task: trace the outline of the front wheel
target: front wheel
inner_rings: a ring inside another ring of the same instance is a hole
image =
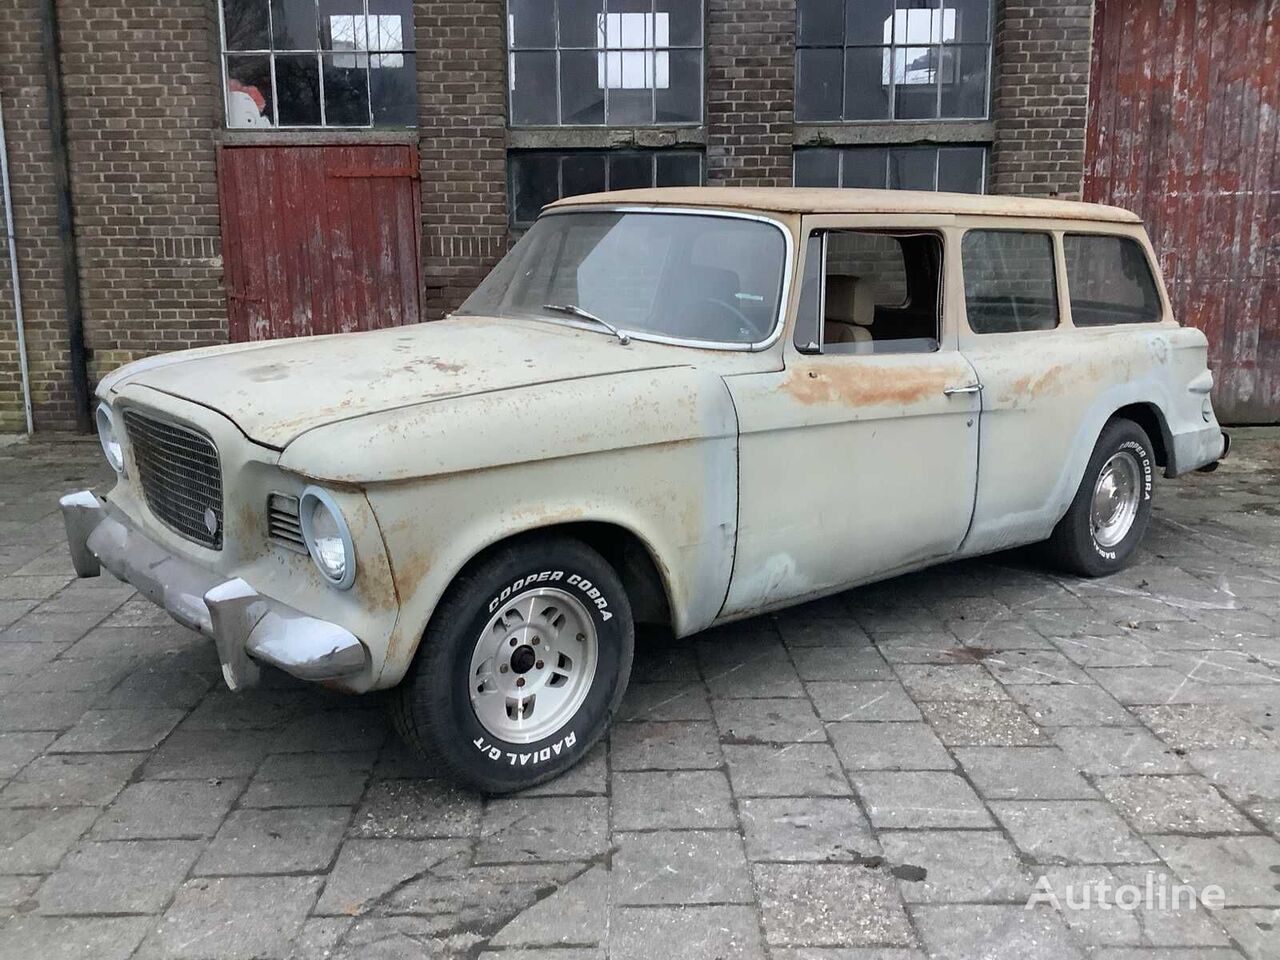
[[[1118,572],[1129,564],[1150,523],[1155,463],[1150,440],[1145,431],[1132,421],[1117,418],[1104,427],[1073,502],[1046,544],[1051,559],[1065,570],[1082,576],[1099,577]]]
[[[396,691],[392,716],[407,744],[457,779],[488,793],[504,793],[527,788],[559,775],[580,760],[603,734],[625,691],[634,651],[634,629],[629,601],[615,571],[595,550],[573,538],[556,536],[526,539],[499,549],[453,583],[432,619],[408,675]]]

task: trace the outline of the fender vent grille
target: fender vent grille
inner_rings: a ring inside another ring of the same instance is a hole
[[[299,514],[299,498],[279,493],[270,493],[267,503],[268,536],[271,541],[287,549],[304,554],[308,553],[302,533]]]

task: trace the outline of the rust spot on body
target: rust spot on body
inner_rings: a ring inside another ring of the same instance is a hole
[[[846,367],[831,366],[820,371],[792,368],[781,388],[804,406],[835,403],[851,406],[911,406],[930,396],[940,396],[952,372],[943,369],[902,367],[882,368],[851,364]]]

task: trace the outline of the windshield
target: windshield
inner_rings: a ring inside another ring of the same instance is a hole
[[[777,323],[786,256],[785,236],[778,226],[757,220],[726,216],[644,212],[575,212],[542,216],[466,301],[456,313],[506,317],[539,317],[589,326],[597,325],[564,309],[572,306],[630,334],[745,345],[769,339]]]

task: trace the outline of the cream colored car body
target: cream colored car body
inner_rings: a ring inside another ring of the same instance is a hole
[[[1224,438],[1207,406],[1206,339],[1173,321],[1162,285],[1163,321],[1139,326],[1075,329],[1059,275],[1061,325],[1054,331],[975,336],[967,327],[959,252],[964,230],[984,226],[1123,234],[1138,240],[1156,264],[1140,222],[1119,209],[1049,201],[858,191],[679,189],[597,195],[555,205],[749,212],[787,231],[789,255],[780,328],[751,349],[708,349],[633,339],[627,346],[592,325],[469,317],[377,332],[209,348],[140,361],[103,379],[98,395],[118,413],[134,406],[192,426],[213,440],[221,460],[224,496],[224,549],[201,548],[158,522],[129,478],[108,494],[111,505],[165,550],[227,579],[241,578],[264,596],[350,631],[367,649],[366,669],[330,683],[354,692],[392,686],[404,676],[439,598],[465,565],[488,547],[521,533],[571,525],[642,546],[657,573],[671,627],[680,635],[940,561],[1045,539],[1069,506],[1104,422],[1127,407],[1150,419],[1169,475],[1215,462],[1224,452]],[[806,231],[835,226],[926,229],[940,233],[945,249],[942,348],[931,354],[811,355],[796,351],[791,334]],[[351,590],[334,590],[306,555],[279,548],[267,538],[266,503],[270,492],[296,495],[310,483],[332,492],[350,524],[358,568]],[[979,381],[982,393],[948,393]]]

